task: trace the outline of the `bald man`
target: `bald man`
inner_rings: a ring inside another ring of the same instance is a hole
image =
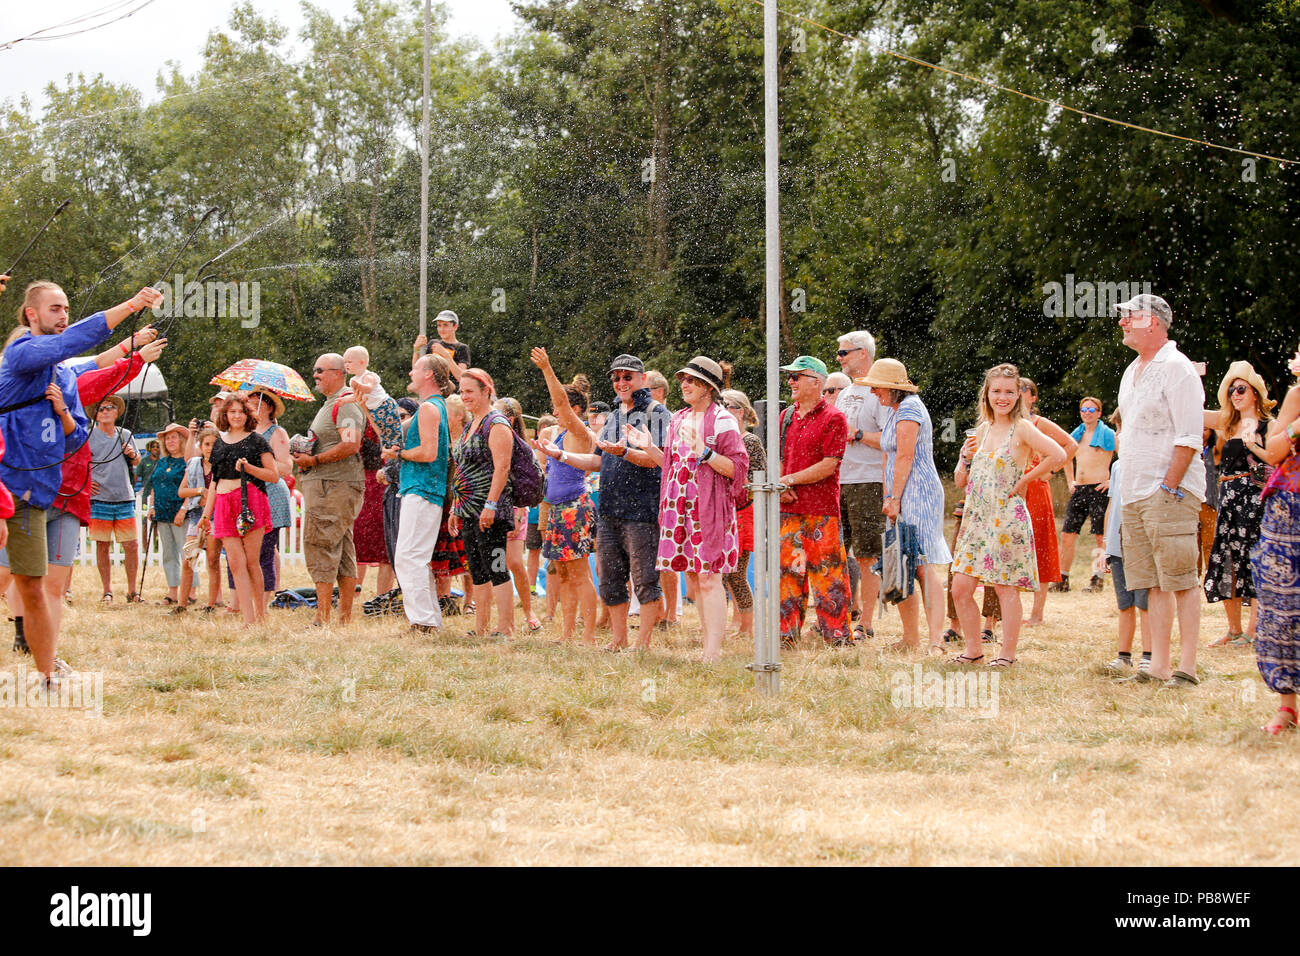
[[[345,390],[344,358],[337,353],[326,353],[316,360],[313,371],[316,388],[326,397],[310,428],[316,438],[311,453],[292,455],[301,472],[300,484],[304,503],[303,546],[305,562],[315,584],[317,603],[314,625],[324,625],[330,622],[333,586],[336,580],[339,588],[339,624],[349,623],[358,575],[352,529],[364,501],[364,471],[358,454],[365,420],[360,407]]]

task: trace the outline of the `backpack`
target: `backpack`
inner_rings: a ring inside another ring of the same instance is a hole
[[[532,507],[541,503],[544,492],[544,477],[526,440],[511,428],[514,443],[510,473],[510,479],[515,507]]]
[[[510,427],[513,443],[510,475],[507,487],[511,489],[514,507],[532,507],[541,503],[544,491],[544,477],[526,440]],[[487,422],[487,418],[479,425],[480,431]],[[502,421],[509,425],[508,419],[502,416]],[[451,474],[449,469],[449,485],[451,480]]]

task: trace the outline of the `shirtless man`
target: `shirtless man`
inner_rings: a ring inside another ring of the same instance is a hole
[[[1085,397],[1080,404],[1081,423],[1070,435],[1078,444],[1076,455],[1066,463],[1064,470],[1070,492],[1061,538],[1062,591],[1068,589],[1068,571],[1075,557],[1076,540],[1086,518],[1091,518],[1091,529],[1098,548],[1104,548],[1105,518],[1108,500],[1110,466],[1116,450],[1115,432],[1101,420],[1102,402],[1094,397]],[[1094,592],[1102,589],[1101,577],[1094,572],[1085,591]]]

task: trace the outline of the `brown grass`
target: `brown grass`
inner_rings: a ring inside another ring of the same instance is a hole
[[[1296,858],[1300,837],[1290,822],[1288,782],[1300,768],[1297,736],[1265,740],[1256,729],[1274,709],[1248,648],[1202,649],[1201,687],[1183,694],[1114,684],[1094,668],[1114,655],[1113,594],[1051,595],[1047,626],[1026,633],[1016,671],[1001,678],[997,719],[973,719],[970,709],[898,709],[891,704],[890,679],[919,660],[880,652],[899,632],[892,612],[870,646],[841,651],[808,648],[787,656],[780,698],[760,699],[744,666],[753,650],[732,643],[721,666],[703,667],[691,627],[673,633],[644,658],[554,646],[552,629],[505,644],[465,639],[463,617],[439,640],[409,635],[402,619],[363,619],[346,629],[309,630],[310,611],[276,612],[260,634],[193,614],[181,622],[156,606],[99,608],[93,569],[79,569],[61,652],[77,669],[104,671],[104,715],[99,719],[57,710],[0,709],[0,747],[7,783],[0,795],[0,864],[810,864],[1278,864]],[[1221,609],[1205,613],[1203,644],[1224,630]],[[1087,581],[1081,546],[1074,579]]]

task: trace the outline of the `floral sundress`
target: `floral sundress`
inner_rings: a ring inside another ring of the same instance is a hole
[[[951,572],[971,575],[990,585],[1010,586],[1021,590],[1034,591],[1040,587],[1031,518],[1024,498],[1010,492],[1023,475],[1011,452],[1014,431],[1012,427],[1005,441],[996,451],[977,450],[970,466],[964,514]]]

